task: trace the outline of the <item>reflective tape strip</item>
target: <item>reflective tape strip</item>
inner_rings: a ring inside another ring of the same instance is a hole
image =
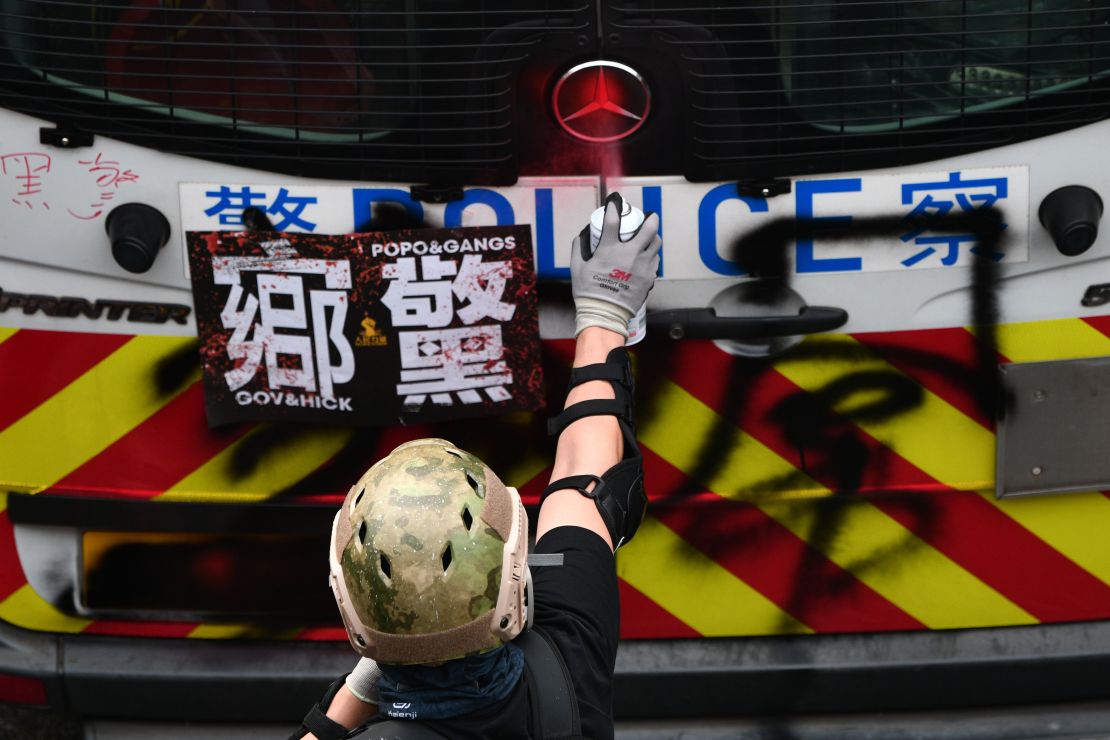
[[[79,633],[91,624],[91,620],[74,617],[65,614],[41,598],[27,583],[0,603],[0,619],[15,626],[40,631],[71,633]]]
[[[1016,362],[1027,362],[1074,359],[1109,355],[1110,351],[1110,338],[1079,318],[1051,321],[1029,322],[1001,325],[995,328],[1000,353],[1010,360]]]
[[[15,543],[13,526],[5,512],[0,511],[0,562],[6,566],[0,573],[0,620],[31,630],[77,633],[93,622],[65,614],[39,596],[27,582],[21,567]],[[7,493],[0,493],[0,502],[6,506]]]
[[[1110,616],[1110,588],[1002,511],[971,492],[956,491],[931,478],[812,396],[805,400],[806,415],[788,423],[776,412],[800,401],[803,391],[773,369],[750,373],[751,364],[725,355],[708,344],[691,343],[684,351],[684,363],[673,372],[676,380],[712,408],[731,409],[734,421],[793,464],[806,467],[813,477],[833,489],[858,481],[868,501],[1040,621],[1099,619]],[[974,419],[983,419],[982,406],[973,400],[974,385],[961,369],[975,364],[971,333],[958,328],[887,335],[853,335],[874,350],[878,344],[883,359],[901,358],[900,369]],[[829,587],[843,580],[811,567],[804,572],[822,584],[805,590],[815,607],[806,614],[791,607],[791,612],[817,629],[835,616],[838,603],[850,608],[846,589]],[[873,601],[865,602],[868,617],[895,629],[900,621]],[[776,575],[786,587],[799,588],[805,577],[782,573],[780,568],[755,566],[762,576]],[[851,630],[867,630],[862,604],[852,604],[855,608],[847,615]],[[750,567],[759,559],[741,548],[719,557],[723,565],[736,558]],[[775,563],[796,560],[763,544],[760,552],[772,552]],[[934,365],[921,374],[925,363],[916,341],[922,340]],[[810,435],[815,446],[798,449],[798,434]],[[721,517],[700,525],[709,530],[723,526]],[[655,468],[649,474],[652,481],[668,478]],[[676,491],[696,490],[689,484],[671,484]],[[736,393],[745,399],[741,407],[727,398]],[[770,597],[773,592],[761,583],[747,579]],[[899,491],[898,495],[884,495],[891,488]]]
[[[81,633],[86,634],[132,637],[152,637],[185,638],[196,627],[196,622],[147,621],[133,620],[102,620],[98,619],[85,628]]]
[[[1110,315],[1105,315],[1103,316],[1093,316],[1085,317],[1081,320],[1101,333],[1110,337]]]
[[[862,498],[841,507],[836,516],[837,538],[819,537],[822,507],[830,503],[819,499],[791,499],[754,490],[757,481],[778,478],[793,470],[797,477],[791,482],[803,488],[829,493],[751,437],[737,430],[735,441],[710,480],[698,481],[721,496],[749,501],[898,607],[931,628],[947,628],[1036,623],[1033,617]],[[729,423],[681,387],[667,383],[661,385],[656,401],[657,417],[668,421],[644,425],[641,439],[655,452],[689,475],[709,431]],[[681,423],[682,434],[671,433],[676,423]]]
[[[856,421],[861,428],[883,441],[899,455],[933,477],[950,485],[968,490],[994,489],[995,435],[926,390],[922,405],[881,423]],[[1044,506],[1022,501],[997,501],[991,496],[985,498],[1052,547],[1104,582],[1110,583],[1110,565],[1100,548],[1091,546],[1105,536],[1096,533],[1110,531],[1110,503],[1104,496],[1069,495],[1053,497],[1054,516],[1046,516]],[[997,326],[997,338],[1011,359],[1027,360],[1098,355],[1110,352],[1110,339],[1081,320]],[[779,362],[779,371],[812,392],[838,370],[833,364],[807,363],[803,364]],[[822,337],[820,341],[854,343],[853,339],[846,336]],[[876,358],[865,365],[872,369],[894,369]],[[971,485],[975,478],[984,475],[983,469],[989,469],[989,477],[979,485]],[[859,369],[860,365],[854,364],[841,370]]]
[[[900,520],[869,503],[849,500],[837,514],[838,536],[831,545],[820,538],[828,507],[840,502],[827,488],[804,474],[754,426],[748,432],[718,414],[676,384],[664,383],[661,393],[651,399],[654,414],[641,431],[645,445],[688,474],[702,470],[699,484],[731,498],[752,503],[885,598],[933,628],[1027,623],[1031,618],[926,544],[907,535],[915,525],[908,515]],[[632,568],[628,584],[702,634],[763,634],[784,632],[776,617],[787,612],[764,592],[698,548],[698,526],[678,530],[655,519],[621,553],[617,568]],[[178,340],[139,336],[0,435],[0,477],[13,468],[6,461],[13,429],[23,425],[24,436],[39,443],[30,457],[49,459],[77,433],[89,449],[105,450],[99,440],[108,433],[97,426],[114,421],[117,390],[152,389],[158,361],[181,348]],[[968,417],[968,411],[926,390],[922,404],[882,423],[852,422],[932,478],[964,489],[976,475],[993,483],[994,435]],[[310,485],[316,477],[308,477],[347,443],[349,433],[316,430],[283,445],[265,445],[267,451],[241,474],[245,440],[196,465],[167,492],[168,499],[247,501],[264,499],[297,484]],[[971,503],[987,502],[1105,583],[1110,583],[1110,552],[1100,540],[1110,523],[1110,498],[1096,493],[1001,501],[985,493]],[[1000,348],[1011,360],[1030,361],[1110,355],[1110,339],[1086,322],[1066,320],[995,327]],[[863,370],[895,370],[890,364],[862,355],[852,337],[813,337],[811,342],[838,341],[856,349],[850,359],[809,359],[803,364],[780,359],[776,371],[809,392],[819,391],[830,379]],[[87,621],[65,616],[22,586],[0,603],[0,619],[39,630],[76,631]],[[204,625],[188,632],[200,638],[273,637],[279,633],[250,625]],[[147,358],[147,373],[119,373],[118,355],[167,341]],[[676,564],[689,562],[703,572],[696,588],[673,582]],[[533,467],[548,462],[537,454],[519,461],[519,472],[504,470],[506,480],[527,480]],[[720,467],[710,468],[704,459],[711,439],[721,453]],[[146,419],[137,400],[127,410],[137,431]],[[761,614],[754,622],[738,619],[732,612],[753,605]],[[861,392],[844,404],[856,407],[872,399]],[[170,403],[173,394],[148,402],[154,411]],[[789,494],[769,489],[768,480],[790,485]],[[57,408],[55,402],[77,387],[85,389]],[[965,521],[960,519],[960,537],[975,537]],[[77,422],[96,407],[92,427]],[[45,409],[55,424],[31,420]],[[640,568],[632,559],[642,554],[651,568]],[[17,332],[0,329],[0,343]],[[809,627],[794,617],[798,632]],[[54,628],[59,617],[70,629]],[[954,513],[941,523],[955,524]],[[946,623],[943,612],[956,612]],[[0,494],[0,513],[7,505]]]
[[[182,501],[248,502],[266,500],[310,474],[338,453],[348,442],[354,433],[352,429],[313,428],[306,433],[289,437],[284,444],[265,445],[263,450],[252,452],[251,441],[269,428],[264,426],[255,429],[226,448],[163,493],[155,497],[155,500]]]
[[[158,495],[194,471],[251,429],[251,425],[239,425],[213,430],[206,429],[202,383],[198,381],[171,400],[125,435],[55,484],[57,488],[69,492],[110,490],[119,495],[144,499]],[[173,451],[153,460],[152,451]]]
[[[641,445],[645,479],[653,496],[652,512],[663,524],[800,621],[818,632],[875,631],[921,629],[925,626],[828,558],[752,504],[722,498],[711,493],[700,493],[703,487],[663,460],[646,445]]]
[[[712,439],[721,453],[715,463],[711,479],[696,481],[721,495],[758,504],[762,498],[810,498],[830,495],[830,491],[811,479],[759,441],[716,413],[679,385],[669,380],[659,383],[656,396],[652,399],[653,415],[639,425],[638,438],[672,465],[689,475],[694,475],[707,453],[707,442]],[[767,480],[790,480],[790,489],[786,491],[767,491]]]
[[[19,389],[19,393],[0,393],[0,429],[6,428],[76,380],[130,341],[132,337],[110,334],[72,333],[23,330],[0,345],[0,388]]]
[[[293,639],[317,641],[324,641],[347,642],[349,638],[344,628],[340,627],[332,627],[312,626],[300,630]]]
[[[15,540],[14,527],[7,512],[0,510],[0,562],[6,567],[0,568],[0,600],[10,595],[27,582],[25,574],[21,566]],[[6,502],[6,494],[0,494],[0,502]]]
[[[992,494],[983,494],[985,498],[1060,552],[1104,582],[1110,584],[1110,550],[1104,541],[1110,528],[1110,499],[1098,492],[1090,492],[1012,499],[996,500]],[[997,327],[1001,353],[1014,362],[1028,362],[1110,355],[1110,338],[1079,318],[1056,321],[1014,324]]]
[[[199,625],[190,631],[187,637],[199,639],[261,639],[284,640],[291,639],[304,630],[300,627],[284,628],[269,628],[249,623],[222,623],[218,624],[205,624]]]
[[[829,511],[817,505],[798,506],[796,502],[762,504],[763,510],[815,546],[826,551],[827,556],[932,629],[980,627],[1039,623],[1037,619],[925,542],[867,501],[854,498],[835,501],[839,505],[834,522],[839,536],[817,543],[814,537],[828,528]]]
[[[157,381],[158,364],[168,355],[192,345],[192,338],[146,336],[132,340],[45,402],[0,433],[0,483],[10,488],[35,492],[53,484],[114,442],[156,411],[187,386],[183,385],[166,395],[159,391]],[[192,374],[192,380],[200,376],[198,367]]]
[[[1110,500],[1100,492],[1090,492],[996,500],[992,492],[980,494],[986,499],[1071,560],[1106,583],[1110,584],[1110,549],[1107,545],[1107,533],[1110,529]]]
[[[651,515],[645,517],[633,541],[620,550],[617,560],[617,575],[629,584],[704,636],[718,636],[807,633],[811,630],[684,540]]]
[[[981,386],[995,377],[997,360],[992,353],[981,352],[975,336],[969,331],[960,327],[858,334],[853,337],[912,379],[938,396],[985,428],[992,428],[993,420],[989,412],[996,399],[979,397]]]
[[[983,490],[994,486],[994,435],[970,418],[928,390],[923,389],[920,403],[880,421],[857,419],[854,423],[894,452],[939,481],[964,490]],[[823,347],[829,350],[825,359],[810,359],[804,362],[792,362],[789,354],[775,364],[775,369],[803,389],[812,393],[818,393],[830,383],[850,373],[878,371],[904,375],[849,335],[826,335],[809,339],[811,352],[819,355]],[[849,400],[851,408],[857,408],[873,399],[858,397]],[[850,409],[838,408],[843,413]]]
[[[626,581],[618,578],[618,584],[621,616],[620,633],[622,639],[671,639],[694,638],[701,636],[698,632],[677,618],[661,605],[649,598]]]
[[[0,344],[19,331],[19,329],[6,327],[0,327]]]

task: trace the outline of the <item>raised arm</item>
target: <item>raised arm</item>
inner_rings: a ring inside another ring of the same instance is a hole
[[[643,304],[653,284],[659,263],[658,217],[650,213],[637,233],[624,243],[619,240],[620,198],[616,193],[607,200],[603,231],[596,251],[590,254],[588,229],[581,232],[572,247],[571,272],[576,311],[576,345],[571,382],[563,413],[551,420],[552,430],[559,435],[551,485],[544,492],[536,534],[537,541],[555,527],[574,525],[596,532],[613,549],[631,538],[642,517],[645,503],[642,482],[642,466],[634,435],[632,412],[632,377],[625,345],[628,323]]]

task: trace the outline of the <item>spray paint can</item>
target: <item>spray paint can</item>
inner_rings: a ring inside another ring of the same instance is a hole
[[[619,235],[621,241],[627,241],[639,229],[645,218],[644,212],[621,197],[621,213]],[[628,327],[628,336],[625,346],[631,346],[641,341],[646,334],[646,302],[630,321]],[[603,205],[592,213],[590,221],[590,236],[591,252],[596,249],[599,243],[604,222],[605,208]]]

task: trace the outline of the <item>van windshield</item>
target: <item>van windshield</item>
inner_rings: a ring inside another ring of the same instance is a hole
[[[265,2],[232,3],[188,0],[170,3],[46,3],[27,0],[0,0],[0,27],[5,44],[16,60],[40,79],[95,100],[122,104],[185,121],[225,126],[267,136],[337,142],[364,139],[369,125],[366,100],[389,93],[389,75],[374,75],[359,58],[360,45],[373,44],[375,35],[403,30],[404,14],[389,11],[374,17],[375,33],[353,27],[351,14],[335,3],[306,0],[284,4]],[[378,8],[396,11],[401,2],[380,2]]]
[[[781,75],[789,104],[804,121],[823,130],[856,133],[891,131],[1020,103],[1051,93],[1075,88],[1105,76],[1110,66],[1110,6],[1081,0],[782,0],[773,8]]]

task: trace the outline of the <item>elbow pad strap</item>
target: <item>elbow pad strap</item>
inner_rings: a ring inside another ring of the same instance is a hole
[[[613,415],[624,421],[629,421],[630,410],[627,404],[613,399],[591,399],[576,403],[568,407],[555,417],[548,419],[548,436],[558,436],[568,425],[585,417],[599,415]]]
[[[541,503],[552,492],[565,489],[573,489],[583,496],[593,500],[606,526],[615,550],[628,542],[635,534],[645,514],[647,501],[643,483],[643,472],[642,457],[636,447],[634,457],[627,457],[600,476],[588,475],[571,476],[552,482],[541,494]]]

